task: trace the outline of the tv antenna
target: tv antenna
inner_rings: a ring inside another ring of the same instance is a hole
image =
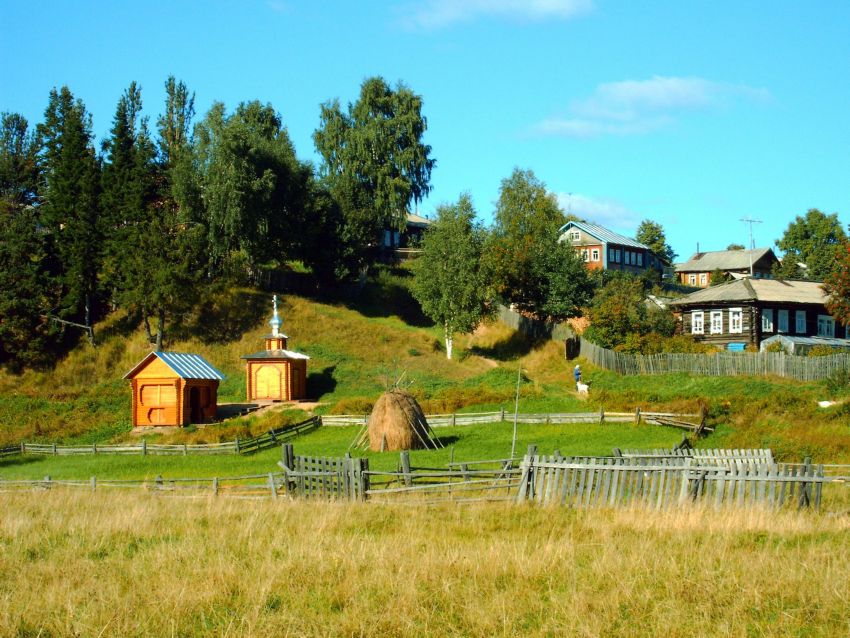
[[[749,229],[750,251],[754,250],[755,246],[753,232],[753,224],[758,223],[762,223],[762,221],[760,220],[749,218],[743,218],[739,220],[749,225]],[[752,277],[753,273],[752,252],[750,252],[749,257],[749,263],[750,277]]]

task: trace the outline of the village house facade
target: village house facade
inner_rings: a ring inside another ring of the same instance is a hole
[[[675,269],[677,279],[680,284],[696,287],[709,287],[712,273],[718,270],[736,279],[751,276],[757,279],[772,278],[772,267],[780,262],[770,247],[748,250],[731,250],[700,252],[694,253],[687,262],[676,264]]]
[[[671,302],[669,307],[680,316],[682,332],[691,336],[697,341],[712,344],[721,348],[742,349],[747,346],[758,347],[763,339],[779,334],[800,336],[846,337],[845,329],[826,310],[827,297],[819,282],[787,281],[745,278],[701,290]]]
[[[648,246],[598,225],[580,221],[570,221],[560,229],[559,242],[569,241],[591,270],[613,270],[639,274],[651,268],[663,272],[665,264]]]

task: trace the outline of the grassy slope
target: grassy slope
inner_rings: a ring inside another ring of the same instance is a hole
[[[501,324],[486,326],[474,335],[457,339],[458,361],[447,362],[441,348],[441,332],[422,317],[408,292],[405,271],[384,272],[357,297],[325,302],[295,295],[283,295],[282,314],[291,347],[311,355],[307,390],[322,403],[317,412],[364,413],[386,385],[404,374],[427,413],[512,407],[518,362],[523,369],[520,411],[561,411],[596,410],[601,405],[610,410],[656,409],[694,412],[700,403],[708,405],[719,431],[707,444],[734,447],[772,447],[780,456],[796,460],[807,454],[824,461],[850,460],[850,435],[846,426],[848,407],[816,408],[817,399],[833,398],[824,383],[801,384],[779,379],[753,378],[699,378],[682,375],[623,377],[585,365],[585,376],[594,382],[590,401],[579,400],[572,390],[570,367],[558,343],[531,344]],[[118,312],[98,327],[99,348],[81,345],[49,372],[29,371],[19,376],[0,374],[0,441],[35,440],[88,443],[126,438],[129,431],[129,391],[121,376],[149,351],[141,329]],[[244,369],[240,356],[260,349],[267,329],[269,295],[251,290],[232,290],[214,297],[169,345],[170,349],[200,353],[228,376],[220,389],[221,402],[244,402]],[[305,413],[295,410],[213,426],[193,432],[181,431],[170,437],[196,442],[230,439],[303,418]],[[198,461],[200,465],[220,466],[218,461]]]

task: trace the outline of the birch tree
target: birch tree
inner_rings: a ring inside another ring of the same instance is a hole
[[[475,222],[476,214],[469,196],[464,193],[456,204],[439,206],[437,220],[426,233],[422,243],[423,253],[415,265],[414,296],[420,304],[425,315],[443,327],[447,359],[451,359],[453,351],[453,338],[456,333],[468,333],[473,331],[487,314],[491,298],[487,275],[482,264],[482,255],[485,242],[485,230]]]

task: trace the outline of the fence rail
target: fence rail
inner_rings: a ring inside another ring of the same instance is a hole
[[[736,353],[721,351],[709,354],[667,353],[648,355],[635,355],[606,349],[581,338],[580,355],[596,365],[626,375],[650,375],[676,373],[682,372],[705,376],[774,375],[802,381],[815,381],[825,379],[838,372],[850,370],[850,354],[844,353],[819,357],[808,357],[768,352],[750,353],[746,352]]]

